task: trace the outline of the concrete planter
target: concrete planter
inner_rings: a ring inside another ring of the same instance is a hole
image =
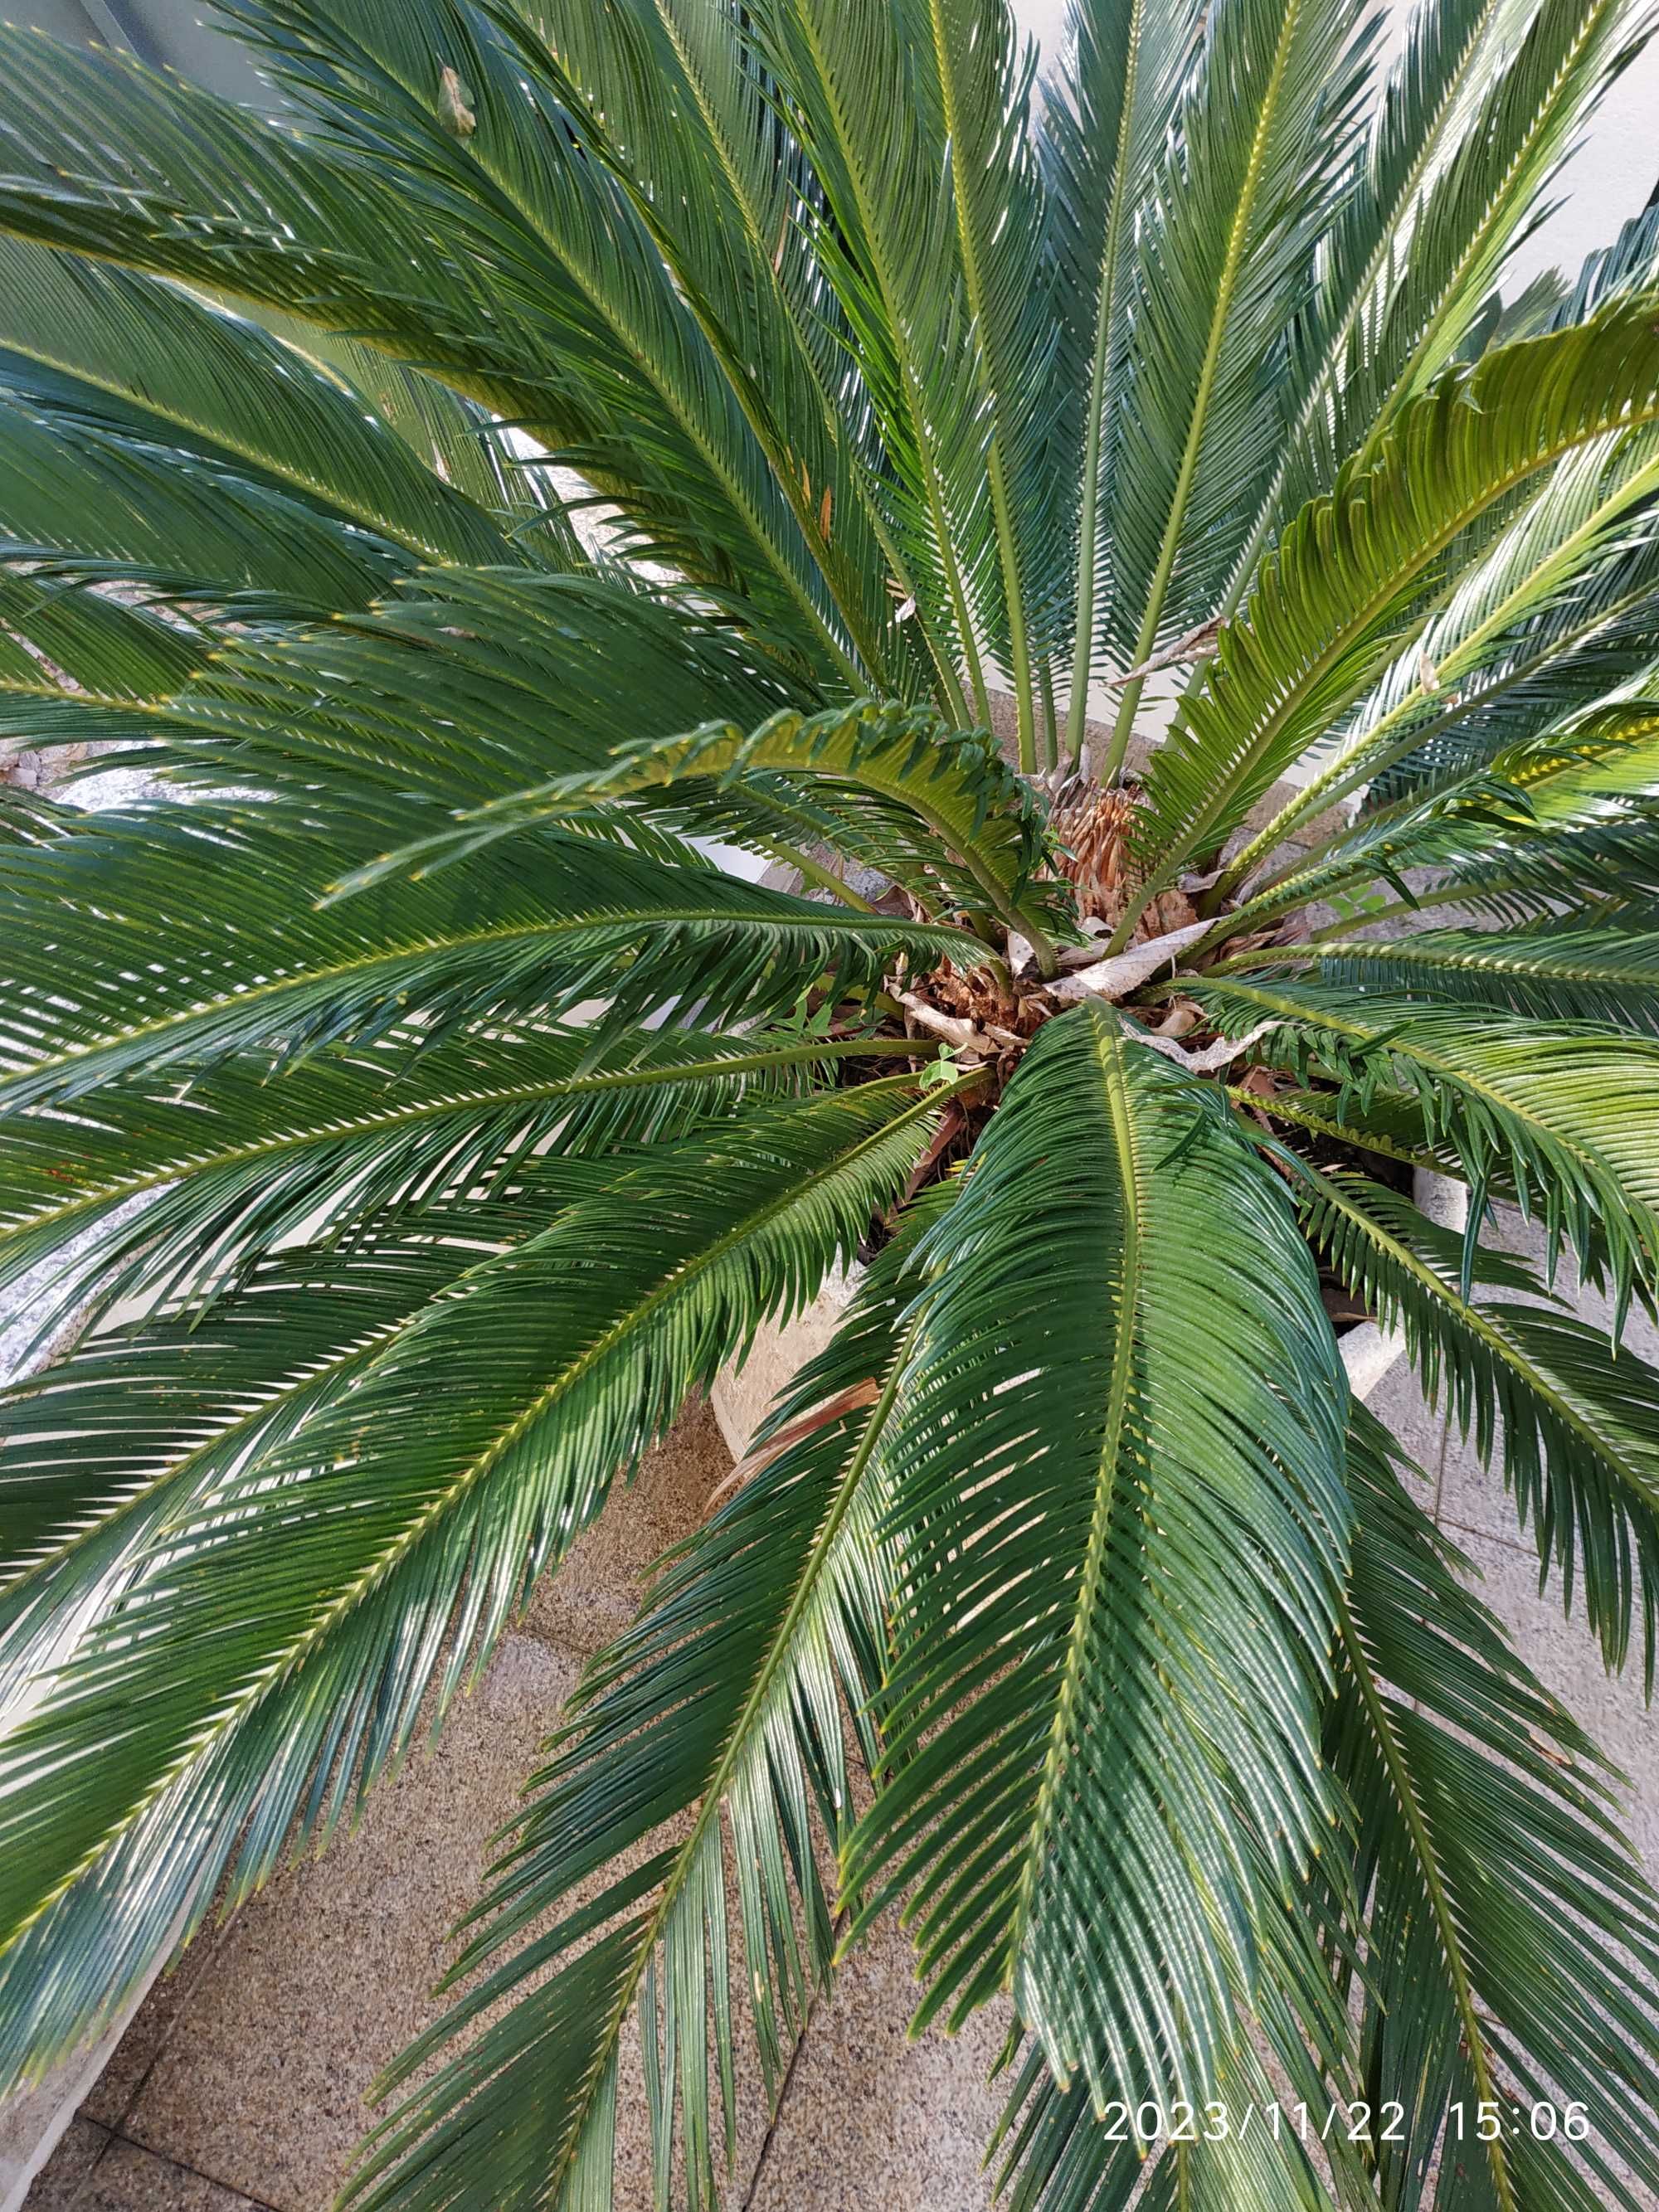
[[[830,1282],[808,1308],[788,1326],[763,1328],[742,1367],[728,1366],[717,1379],[711,1393],[713,1409],[723,1437],[734,1459],[741,1462],[767,1409],[802,1364],[824,1347],[841,1318],[856,1284],[854,1277],[840,1276]],[[1346,1333],[1339,1341],[1352,1392],[1364,1402],[1372,1397],[1406,1353],[1403,1338],[1369,1321]],[[1413,1198],[1424,1212],[1441,1225],[1461,1231],[1467,1222],[1468,1194],[1465,1186],[1419,1170],[1413,1177]]]

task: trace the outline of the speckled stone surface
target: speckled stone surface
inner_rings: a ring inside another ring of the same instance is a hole
[[[701,1403],[684,1413],[670,1439],[646,1457],[632,1484],[613,1493],[599,1521],[585,1534],[556,1574],[545,1579],[533,1595],[523,1625],[525,1632],[587,1656],[628,1625],[645,1593],[650,1570],[665,1550],[702,1519],[710,1494],[732,1470],[711,1409]]]
[[[86,2183],[112,2141],[108,2131],[82,2114],[72,2119],[48,2161],[33,2183],[27,2200],[30,2212],[70,2212],[78,2198],[84,2202]]]
[[[1002,2093],[987,2079],[1006,2033],[1006,2014],[1000,2007],[988,2008],[955,2038],[935,2031],[910,2042],[906,2031],[918,1996],[910,1946],[890,1917],[880,1923],[842,1971],[832,2002],[818,2008],[782,2100],[760,2175],[744,2212],[983,2212],[992,2203],[992,2176],[981,2170],[984,2150],[1003,2107]]]
[[[270,2209],[200,2173],[82,2120],[76,2121],[28,2198],[29,2212],[272,2212]]]
[[[373,1795],[355,1833],[337,1840],[323,1859],[289,1870],[244,1910],[174,2015],[119,2124],[125,2135],[283,2212],[313,2212],[332,2197],[369,2117],[362,2099],[374,2075],[435,2014],[429,1990],[447,1961],[447,1929],[476,1897],[489,1837],[510,1815],[525,1778],[578,1672],[575,1658],[528,1636],[506,1638],[489,1674],[436,1745]],[[165,1984],[151,1997],[159,2010],[169,2002]]]

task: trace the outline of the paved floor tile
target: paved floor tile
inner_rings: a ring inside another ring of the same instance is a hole
[[[270,2212],[270,2209],[207,2176],[155,2154],[82,2118],[76,2119],[26,2198],[24,2212]]]
[[[599,1519],[579,1542],[558,1572],[544,1581],[534,1595],[522,1626],[526,1633],[553,1641],[586,1656],[594,1652],[627,1626],[644,1595],[651,1569],[661,1554],[701,1522],[710,1492],[730,1474],[732,1463],[708,1405],[701,1403],[684,1413],[669,1439],[646,1457],[633,1483],[613,1494]]]
[[[890,1918],[877,1928],[844,1969],[831,2001],[818,2008],[787,2090],[758,2180],[744,2212],[982,2212],[992,2204],[991,2176],[981,2170],[984,2149],[1003,2108],[1002,2091],[987,2079],[1006,2034],[1006,2017],[999,2007],[981,2014],[955,2039],[935,2031],[912,2043],[905,2033],[918,1996],[910,1944]]]
[[[31,2186],[25,2201],[25,2212],[71,2212],[88,2177],[110,2142],[108,2131],[82,2114],[72,2119],[49,2160]]]
[[[429,1990],[450,1957],[446,1930],[477,1896],[489,1837],[512,1813],[523,1782],[576,1676],[575,1659],[529,1637],[514,1636],[439,1745],[373,1795],[356,1832],[337,1840],[323,1859],[290,1870],[244,1910],[211,1967],[190,1993],[124,2124],[141,2142],[289,2212],[315,2212],[331,2197],[368,2118],[363,2096],[374,2077],[435,2014]]]

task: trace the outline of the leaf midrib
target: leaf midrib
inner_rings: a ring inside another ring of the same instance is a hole
[[[61,1223],[90,1208],[121,1200],[179,1179],[419,1121],[542,1098],[598,1095],[609,1091],[686,1083],[823,1060],[916,1052],[913,1039],[822,1039],[809,1045],[782,1047],[769,1051],[543,1079],[536,1082],[457,1091],[378,1113],[335,1118],[325,1125],[294,1129],[243,1146],[198,1152],[118,1182],[106,1183],[61,1205],[0,1227],[0,1253],[17,1236],[33,1231],[46,1223]]]
[[[1012,1988],[1024,1942],[1035,1914],[1037,1887],[1054,1818],[1104,1560],[1113,1534],[1113,1509],[1127,1425],[1143,1272],[1142,1173],[1134,1125],[1127,1103],[1123,1038],[1114,1018],[1091,1008],[1093,1046],[1124,1198],[1121,1273],[1113,1331],[1113,1365],[1103,1422],[1089,1537],[1079,1573],[1035,1808],[1011,1922],[1005,1987]]]
[[[37,1060],[0,1082],[0,1108],[14,1085],[33,1085],[42,1078],[97,1055],[174,1030],[219,1012],[424,956],[453,951],[467,946],[650,924],[723,923],[781,933],[818,925],[813,915],[781,915],[729,908],[685,907],[617,910],[548,918],[532,923],[404,942],[358,957],[272,979],[216,1000],[198,1002],[183,1011],[101,1037],[97,1042]],[[945,951],[957,946],[982,963],[986,950],[980,941],[938,925],[901,925],[888,917],[837,909],[826,921],[830,929],[866,936],[924,936],[946,939]]]

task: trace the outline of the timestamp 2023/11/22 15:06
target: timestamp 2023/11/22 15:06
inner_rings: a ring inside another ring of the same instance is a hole
[[[1109,2140],[1200,2143],[1245,2138],[1253,2130],[1327,2142],[1338,2135],[1357,2144],[1406,2141],[1406,2106],[1394,2100],[1378,2106],[1354,2099],[1316,2107],[1304,2103],[1249,2103],[1236,2106],[1221,2100],[1203,2104],[1114,2101],[1105,2106],[1102,2123]],[[1450,2142],[1493,2140],[1528,2134],[1536,2140],[1586,2141],[1591,2132],[1587,2108],[1582,2102],[1454,2100],[1446,2110],[1446,2137]]]

